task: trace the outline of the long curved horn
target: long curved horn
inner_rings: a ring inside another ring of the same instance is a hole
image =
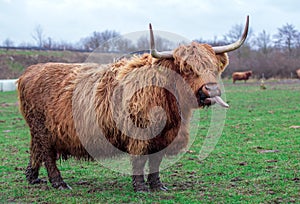
[[[235,42],[231,44],[223,46],[221,46],[213,47],[213,51],[214,50],[216,54],[219,54],[232,51],[238,49],[242,44],[243,46],[243,44],[247,37],[249,25],[249,16],[247,16],[246,23],[244,30],[244,31],[241,38]]]
[[[160,59],[168,59],[173,58],[173,51],[170,51],[158,52],[155,47],[154,36],[151,23],[149,24],[150,34],[150,50],[152,57]]]

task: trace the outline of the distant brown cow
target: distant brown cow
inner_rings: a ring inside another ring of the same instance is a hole
[[[235,83],[235,81],[240,80],[244,80],[244,82],[246,82],[252,74],[252,71],[247,71],[243,72],[234,72],[232,75],[233,83]]]
[[[300,69],[296,70],[296,72],[297,73],[299,80],[300,78]]]

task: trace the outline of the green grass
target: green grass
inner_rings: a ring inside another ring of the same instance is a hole
[[[32,203],[281,203],[300,203],[299,191],[300,183],[300,129],[289,128],[293,125],[300,125],[300,88],[299,84],[268,84],[266,90],[260,90],[259,85],[226,85],[226,96],[230,106],[226,115],[226,121],[222,135],[212,153],[203,161],[198,160],[198,154],[207,132],[210,120],[210,110],[200,110],[201,122],[199,129],[191,128],[191,134],[196,134],[196,139],[189,151],[179,161],[169,168],[161,172],[162,179],[170,190],[166,192],[160,192],[144,194],[135,194],[132,189],[130,176],[117,173],[102,167],[97,162],[90,162],[78,161],[71,159],[64,162],[58,162],[58,166],[66,182],[71,186],[74,190],[61,191],[51,188],[50,184],[36,185],[28,185],[25,180],[24,171],[27,165],[29,156],[28,150],[30,141],[29,130],[18,111],[16,92],[0,93],[0,149],[1,153],[0,180],[0,202]],[[41,178],[47,178],[46,170],[41,168]],[[268,153],[264,150],[273,150]],[[195,124],[199,121],[191,121]]]

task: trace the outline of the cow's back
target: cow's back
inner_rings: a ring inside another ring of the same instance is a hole
[[[49,104],[53,104],[55,100],[64,96],[68,95],[70,90],[71,84],[77,74],[76,73],[80,67],[80,65],[74,65],[58,63],[48,63],[44,64],[39,64],[28,67],[22,76],[18,80],[18,84],[19,98],[20,102],[26,102],[28,106],[30,106],[36,111],[47,111]]]

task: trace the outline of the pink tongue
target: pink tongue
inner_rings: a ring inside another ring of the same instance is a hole
[[[221,97],[217,96],[216,96],[212,98],[216,103],[225,108],[229,108],[229,105],[225,102],[223,101]]]

